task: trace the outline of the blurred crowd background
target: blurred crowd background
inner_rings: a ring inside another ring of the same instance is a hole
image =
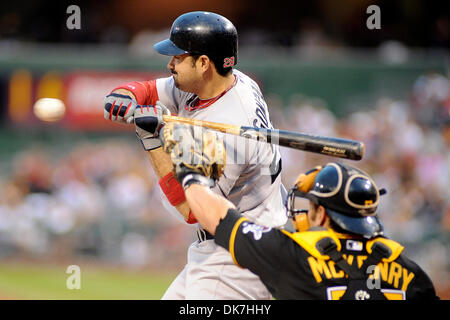
[[[149,161],[130,127],[111,124],[103,119],[102,99],[114,86],[130,79],[137,80],[169,75],[165,70],[167,58],[156,55],[151,46],[168,35],[171,23],[182,12],[197,10],[214,11],[227,16],[239,30],[240,57],[237,68],[255,78],[263,90],[275,128],[362,140],[366,146],[365,159],[355,164],[372,175],[380,188],[386,189],[378,211],[384,223],[386,235],[404,244],[407,254],[426,270],[443,296],[450,297],[450,99],[449,60],[450,26],[448,12],[436,2],[418,1],[309,1],[279,1],[276,6],[270,1],[167,1],[75,1],[81,12],[81,29],[68,30],[66,8],[72,3],[44,1],[21,1],[2,4],[0,21],[0,261],[70,261],[74,258],[135,269],[178,269],[185,263],[187,246],[195,239],[194,227],[182,223],[170,211],[158,186]],[[283,148],[283,183],[289,189],[298,174],[310,168],[336,159]],[[65,117],[59,122],[43,122],[33,112],[33,102],[42,97],[60,98],[67,107]],[[370,30],[366,28],[367,6],[377,4],[381,11],[381,30]]]

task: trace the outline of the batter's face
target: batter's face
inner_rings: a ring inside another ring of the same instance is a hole
[[[177,88],[183,91],[188,92],[196,93],[198,89],[201,84],[202,74],[198,67],[197,69],[197,64],[193,57],[189,54],[185,54],[181,55],[173,56],[167,66],[169,70],[173,75],[174,83]]]

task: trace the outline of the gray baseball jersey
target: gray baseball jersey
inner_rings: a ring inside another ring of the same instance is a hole
[[[238,211],[256,223],[272,227],[279,227],[285,225],[287,218],[282,198],[281,169],[281,158],[278,146],[255,141],[235,136],[223,134],[224,142],[227,154],[226,165],[223,176],[219,180],[213,190],[217,193],[224,196],[236,206]],[[238,70],[233,70],[235,81],[234,85],[222,96],[211,104],[205,102],[201,103],[195,94],[182,91],[175,87],[173,77],[156,79],[156,87],[159,100],[169,108],[171,112],[183,117],[243,126],[247,126],[263,128],[273,128],[270,119],[267,107],[260,89],[256,82]]]

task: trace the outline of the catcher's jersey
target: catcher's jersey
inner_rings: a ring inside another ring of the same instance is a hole
[[[224,196],[234,204],[240,212],[255,222],[274,227],[283,226],[287,220],[281,192],[281,158],[278,146],[259,142],[232,135],[223,134],[224,142],[227,155],[224,173],[215,186],[214,191]],[[263,128],[273,128],[269,116],[268,109],[258,85],[250,78],[238,70],[232,70],[235,77],[235,84],[215,102],[205,107],[196,107],[197,98],[195,94],[182,91],[175,87],[173,77],[156,79],[156,87],[158,99],[173,112],[183,117],[242,126],[249,126]]]
[[[302,299],[339,300],[343,298],[361,300],[374,298],[399,300],[408,299],[434,299],[438,298],[431,280],[421,268],[402,254],[403,247],[394,241],[381,237],[369,240],[336,233],[329,229],[321,228],[304,232],[290,233],[284,230],[273,229],[255,224],[240,215],[235,210],[230,209],[226,217],[220,221],[215,234],[215,242],[230,252],[236,265],[249,269],[259,277],[276,299]],[[349,265],[360,271],[364,278],[358,278],[358,282],[350,282],[348,276],[337,264],[330,256],[322,255],[318,249],[318,243],[325,238],[332,238],[339,246],[338,250]],[[385,244],[390,254],[385,258],[377,260],[376,266],[363,263],[374,255],[377,241]]]

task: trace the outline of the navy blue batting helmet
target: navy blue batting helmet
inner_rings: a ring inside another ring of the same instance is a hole
[[[155,44],[154,49],[161,54],[172,56],[188,53],[192,55],[206,55],[211,58],[222,63],[224,68],[231,67],[237,63],[238,41],[238,36],[237,31],[233,24],[226,18],[216,13],[200,11],[196,11],[183,14],[176,19],[172,26],[169,39],[164,40]]]

